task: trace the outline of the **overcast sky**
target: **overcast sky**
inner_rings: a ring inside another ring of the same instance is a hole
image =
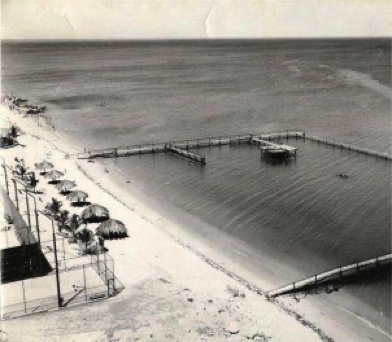
[[[1,34],[3,39],[153,39],[176,38],[262,38],[285,37],[392,37],[392,0],[1,0]]]

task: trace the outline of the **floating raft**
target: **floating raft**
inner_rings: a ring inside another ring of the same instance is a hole
[[[380,267],[380,266],[390,264],[392,261],[392,254],[386,255],[341,267],[317,274],[307,278],[301,280],[267,292],[267,297],[271,298],[286,294],[308,289],[325,283],[331,281],[338,280],[351,275],[358,274],[361,272],[366,271]]]

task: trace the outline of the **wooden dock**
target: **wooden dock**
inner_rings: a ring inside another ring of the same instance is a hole
[[[328,282],[341,280],[346,277],[361,273],[362,272],[376,269],[381,266],[391,264],[392,260],[392,254],[389,254],[375,258],[370,259],[345,266],[338,267],[328,271],[316,274],[307,278],[297,281],[276,289],[267,292],[267,297],[273,298],[282,295],[297,292],[302,290],[305,291]]]
[[[252,133],[246,134],[206,137],[175,141],[148,143],[133,145],[112,147],[112,148],[88,150],[70,156],[80,159],[103,158],[123,157],[135,155],[161,153],[168,152],[165,147],[170,145],[174,148],[183,150],[196,149],[218,146],[242,144],[247,144],[258,145],[261,147],[266,147],[270,150],[282,148],[290,153],[296,153],[296,148],[292,146],[272,143],[273,140],[292,139],[300,139],[338,148],[348,150],[386,160],[392,161],[392,155],[360,147],[350,144],[328,139],[323,139],[313,135],[309,135],[304,132],[292,130],[283,132],[271,132],[254,134]],[[174,154],[186,157],[183,151],[179,154],[175,152]],[[196,161],[200,158],[193,158],[187,158]],[[204,165],[206,161],[204,158]]]
[[[177,147],[170,144],[167,144],[165,147],[165,152],[180,156],[186,158],[195,162],[202,163],[200,164],[205,165],[205,157],[192,152],[190,152],[187,150],[182,149]]]
[[[250,141],[250,143],[256,145],[260,146],[262,153],[264,152],[265,155],[275,157],[282,158],[280,157],[286,158],[293,154],[296,155],[297,149],[298,148],[285,144],[278,144],[259,138],[257,138],[253,137]]]
[[[121,157],[142,154],[148,154],[168,152],[200,163],[205,164],[205,157],[192,153],[184,153],[190,149],[194,149],[205,148],[215,146],[221,146],[235,144],[242,144],[249,143],[253,135],[251,134],[245,134],[241,135],[225,136],[211,137],[207,137],[167,142],[159,142],[115,147],[111,148],[87,150],[80,153],[69,155],[71,157],[76,157],[79,159],[106,158]]]
[[[353,144],[341,142],[336,140],[327,139],[312,135],[309,135],[304,132],[296,131],[288,131],[286,132],[275,133],[267,134],[263,134],[259,137],[264,140],[270,140],[268,141],[279,139],[291,139],[289,138],[302,139],[308,141],[315,142],[321,144],[351,151],[386,160],[392,161],[392,154],[384,153],[377,151],[360,147]]]

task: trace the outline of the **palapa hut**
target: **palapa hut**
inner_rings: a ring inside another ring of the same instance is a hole
[[[97,228],[96,230],[96,234],[104,238],[105,239],[118,239],[128,237],[127,229],[123,223],[121,221],[113,219],[108,219],[100,224]]]
[[[43,170],[44,171],[40,174],[46,174],[47,170],[53,169],[54,165],[51,163],[47,161],[43,161],[43,162],[35,164],[36,169],[41,170]]]
[[[75,206],[80,206],[86,203],[87,203],[86,200],[87,199],[89,195],[85,192],[78,190],[74,190],[76,191],[72,191],[67,195],[67,199]]]
[[[56,184],[54,183],[59,183],[59,179],[65,175],[61,172],[56,170],[50,170],[52,171],[48,171],[44,176],[44,178],[49,179],[51,179],[52,180],[48,183]]]
[[[56,183],[56,187],[60,192],[61,193],[66,194],[72,189],[75,187],[76,187],[76,183],[74,181],[66,180],[61,180],[57,185]]]
[[[95,205],[91,205],[85,209],[83,211],[80,216],[83,222],[87,223],[100,222],[104,221],[108,219],[109,219],[109,210],[104,207],[100,205],[94,204]]]

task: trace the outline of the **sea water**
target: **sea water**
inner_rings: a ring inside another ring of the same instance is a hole
[[[34,103],[47,105],[49,114],[53,117],[56,129],[66,134],[83,148],[94,148],[221,135],[294,129],[384,152],[390,152],[391,88],[391,46],[388,40],[372,40],[308,41],[230,41],[110,42],[4,43],[2,47],[2,92],[17,93]],[[170,155],[160,154],[105,160],[107,166],[114,166],[142,192],[153,199],[199,220],[206,224],[192,226],[196,233],[208,237],[208,229],[214,228],[214,239],[219,240],[219,232],[232,236],[260,254],[272,256],[293,271],[271,273],[280,285],[338,266],[381,255],[391,253],[391,163],[382,160],[301,140],[290,139],[287,143],[298,147],[298,156],[287,163],[274,164],[261,157],[260,150],[256,146],[236,145],[201,149],[197,152],[205,156],[208,164],[204,167]],[[388,272],[375,281],[364,281],[344,289],[372,309],[357,313],[388,331],[391,314],[391,274]],[[337,177],[341,172],[349,174],[348,180]]]

